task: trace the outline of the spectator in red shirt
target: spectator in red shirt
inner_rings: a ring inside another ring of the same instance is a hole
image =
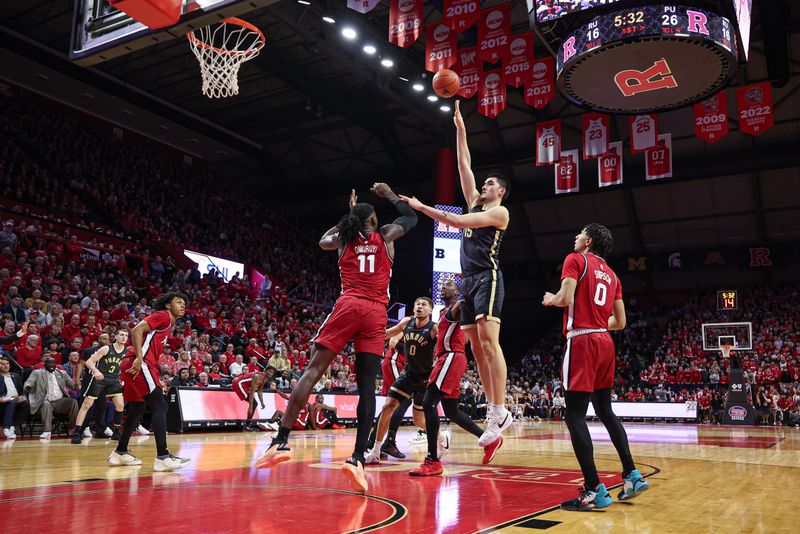
[[[42,349],[39,336],[35,334],[30,334],[27,338],[24,345],[17,350],[15,354],[16,361],[24,368],[31,368],[36,364],[40,363],[42,355]]]
[[[62,336],[66,339],[71,339],[76,336],[80,334],[81,324],[81,318],[79,314],[72,314],[70,317],[70,322],[63,327],[62,332]]]

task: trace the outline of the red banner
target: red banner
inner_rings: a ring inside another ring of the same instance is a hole
[[[347,6],[351,9],[363,14],[370,11],[379,4],[381,0],[347,0]]]
[[[724,92],[720,92],[707,99],[693,105],[694,113],[696,137],[712,144],[728,134],[727,100]]]
[[[557,120],[537,122],[536,129],[536,166],[544,166],[556,163],[560,156],[561,138],[561,119],[555,119]]]
[[[478,109],[479,113],[487,117],[494,118],[506,108],[506,85],[503,78],[503,73],[502,68],[488,71],[481,72],[478,91],[478,96],[479,100]]]
[[[457,94],[463,98],[471,98],[478,92],[479,72],[479,67],[476,47],[467,48],[459,50],[457,54],[457,61],[455,71],[459,74],[460,80],[460,86]]]
[[[444,14],[443,23],[448,24],[450,28],[458,32],[462,32],[474,24],[478,19],[480,12],[480,0],[444,0],[443,7]]]
[[[558,161],[556,162],[554,171],[555,177],[555,193],[559,194],[575,192],[579,192],[579,167],[578,163],[579,159],[578,150],[562,151]]]
[[[659,135],[656,146],[646,151],[646,179],[651,180],[672,177],[672,155],[671,134],[667,134]]]
[[[511,21],[511,3],[507,3],[502,5],[486,9],[481,11],[478,27],[478,57],[483,60],[494,64],[507,55],[510,35]]]
[[[457,33],[443,23],[436,23],[426,27],[426,70],[435,73],[442,69],[448,68],[454,64],[456,60]]]
[[[773,126],[774,120],[772,102],[772,86],[768,83],[763,83],[757,85],[737,88],[736,93],[739,118],[739,127],[742,132],[755,136],[759,135]]]
[[[533,61],[534,43],[534,36],[532,32],[526,32],[526,33],[512,37],[508,54],[504,60],[504,67],[506,83],[511,86],[516,87],[521,87],[530,79],[531,65]]]
[[[554,72],[555,72],[554,58],[550,57],[533,60],[530,72],[530,76],[525,84],[524,91],[524,97],[526,104],[537,109],[542,109],[554,98],[555,90]]]
[[[390,0],[389,31],[389,42],[401,47],[408,47],[415,42],[420,36],[422,30],[424,15],[424,0]]]
[[[623,183],[623,145],[621,141],[608,143],[608,151],[597,158],[598,164],[598,187],[604,187],[621,184]]]
[[[656,115],[638,115],[629,118],[631,147],[631,152],[634,153],[642,152],[657,145],[657,135],[658,127]]]
[[[588,159],[595,158],[606,153],[608,149],[609,125],[609,118],[607,115],[595,113],[589,113],[582,116],[583,130],[583,159]]]

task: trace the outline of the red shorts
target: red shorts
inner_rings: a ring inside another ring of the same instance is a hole
[[[307,423],[309,415],[307,410],[303,408],[299,413],[297,418],[293,424],[292,430],[305,430],[307,427]]]
[[[615,367],[615,348],[613,340],[608,332],[600,332],[575,336],[567,341],[562,366],[562,383],[565,391],[572,391],[593,392],[597,390],[613,387]]]
[[[384,357],[381,368],[383,380],[382,385],[382,390],[381,394],[385,397],[388,393],[389,389],[397,378],[398,378],[405,365],[405,359],[399,356],[393,363],[392,358],[398,354],[396,353],[391,357]]]
[[[143,362],[140,372],[134,378],[126,371],[130,369],[134,360],[133,358],[124,358],[120,367],[120,379],[123,384],[123,397],[126,402],[143,402],[145,396],[151,393],[156,389],[160,388],[160,373],[158,369]]]
[[[341,296],[315,336],[311,341],[339,354],[349,340],[353,340],[356,353],[364,352],[379,355],[383,353],[385,333],[387,321],[386,306],[378,302],[351,296]]]
[[[325,429],[331,425],[330,421],[325,417],[321,410],[315,412],[314,417],[314,424],[316,429]]]
[[[248,402],[249,388],[250,387],[245,388],[242,384],[242,381],[234,380],[233,385],[232,383],[232,388],[236,395],[244,402]],[[246,383],[249,386],[250,382]]]
[[[428,383],[430,385],[435,385],[438,389],[444,393],[444,398],[451,399],[458,399],[460,392],[460,381],[467,368],[467,360],[465,354],[461,352],[449,352],[439,355],[436,361]]]

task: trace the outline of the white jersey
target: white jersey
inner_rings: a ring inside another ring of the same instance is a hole
[[[657,134],[655,121],[650,115],[640,115],[633,121],[631,136],[632,150],[637,151],[641,151],[656,146],[657,140]]]
[[[560,154],[559,138],[555,133],[555,127],[543,128],[540,136],[537,140],[537,162],[542,163],[553,163],[557,161]]]
[[[608,144],[607,129],[604,125],[602,119],[591,119],[584,135],[584,151],[585,157],[593,158],[601,155],[607,152],[608,148]]]

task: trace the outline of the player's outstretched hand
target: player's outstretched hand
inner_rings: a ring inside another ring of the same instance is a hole
[[[370,190],[375,194],[380,197],[385,198],[393,194],[391,188],[385,183],[377,182],[373,184]]]
[[[408,197],[403,195],[399,195],[400,199],[405,202],[412,208],[416,210],[420,210],[424,204],[415,197]]]
[[[352,209],[356,204],[358,200],[355,189],[351,189],[351,194],[349,200],[349,208]]]
[[[457,99],[455,102],[454,123],[457,130],[465,130],[465,124],[462,116],[460,110],[460,103]]]
[[[542,303],[545,306],[553,306],[556,295],[550,292],[546,292],[544,295]]]

